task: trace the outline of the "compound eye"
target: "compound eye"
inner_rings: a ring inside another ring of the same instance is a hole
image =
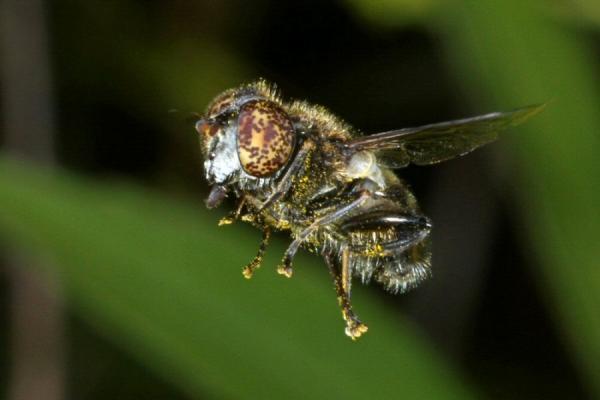
[[[249,174],[256,177],[264,177],[272,175],[286,165],[293,152],[294,140],[294,132],[292,124],[287,115],[278,105],[272,102],[263,100],[256,100],[242,106],[238,118],[238,154],[242,168]]]

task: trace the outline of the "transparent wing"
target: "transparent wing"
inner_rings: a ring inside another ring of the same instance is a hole
[[[474,117],[426,125],[418,127],[400,129],[357,138],[345,144],[346,148],[353,153],[364,150],[375,151],[381,163],[392,168],[402,168],[411,163],[418,165],[427,165],[437,163],[463,155],[496,139],[499,131],[509,127],[518,125],[530,117],[540,112],[546,105],[545,104],[529,106],[506,112],[495,112]]]

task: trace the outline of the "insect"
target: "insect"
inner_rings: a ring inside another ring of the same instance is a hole
[[[354,312],[351,303],[351,282],[356,276],[364,283],[375,280],[394,293],[403,293],[415,287],[431,275],[430,221],[421,211],[414,196],[406,184],[391,171],[411,164],[430,165],[463,155],[496,139],[498,131],[519,124],[540,111],[544,105],[530,106],[507,112],[495,112],[474,117],[363,136],[350,126],[324,108],[301,101],[284,102],[275,86],[261,80],[222,92],[210,103],[204,116],[194,125],[200,135],[206,179],[212,187],[206,203],[209,208],[217,207],[230,194],[238,199],[236,210],[220,221],[219,225],[229,224],[239,219],[250,223],[262,230],[262,240],[255,258],[243,268],[243,275],[248,279],[260,265],[273,230],[288,231],[293,239],[276,271],[287,277],[292,277],[292,260],[300,247],[323,256],[333,279],[338,300],[346,325],[345,334],[355,340],[368,330]]]

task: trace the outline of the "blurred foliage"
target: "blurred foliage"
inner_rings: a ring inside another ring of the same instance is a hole
[[[600,28],[600,2],[593,0],[572,0],[570,1],[559,2],[559,10],[562,14],[572,18],[575,21],[581,21],[588,22],[593,25],[596,29]]]
[[[522,240],[531,240],[543,268],[540,277],[550,291],[552,307],[561,314],[564,333],[577,353],[590,384],[600,393],[600,314],[600,272],[598,261],[600,257],[599,235],[600,173],[597,151],[600,146],[600,98],[597,85],[597,63],[591,58],[592,46],[570,32],[547,14],[541,13],[544,2],[530,2],[526,5],[516,1],[488,4],[470,1],[447,10],[442,24],[456,72],[474,99],[486,99],[495,104],[525,103],[535,101],[550,101],[546,112],[526,126],[523,134],[512,138],[512,147],[519,158],[518,171],[511,172],[511,179],[518,179],[520,210],[527,233],[521,236]]]
[[[377,392],[377,398],[397,398],[399,393],[410,398],[423,396],[432,399],[471,398],[471,394],[404,320],[392,321],[381,303],[358,290],[355,303],[370,325],[372,336],[353,344],[345,335],[328,273],[317,257],[298,256],[295,277],[289,281],[275,274],[274,267],[284,248],[280,242],[273,245],[263,267],[250,282],[242,278],[240,267],[251,258],[259,238],[256,232],[236,226],[236,242],[223,229],[207,230],[206,225],[216,225],[216,215],[133,187],[95,184],[68,175],[44,173],[5,158],[0,163],[0,225],[6,241],[19,243],[31,253],[48,255],[59,269],[78,311],[101,331],[111,335],[122,347],[144,359],[160,374],[183,386],[192,395],[209,394],[217,398],[319,398],[330,392],[341,398],[366,398]]]
[[[377,25],[391,27],[400,25],[422,23],[427,17],[431,16],[432,12],[440,6],[444,2],[441,0],[379,0],[375,1],[363,0],[344,0],[357,14],[369,22]]]

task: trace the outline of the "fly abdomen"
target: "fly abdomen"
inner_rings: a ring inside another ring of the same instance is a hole
[[[429,235],[431,228],[430,219],[421,215],[406,215],[383,210],[373,210],[356,216],[347,220],[341,225],[341,229],[346,232],[349,238],[351,270],[355,276],[359,276],[365,282],[374,279],[382,283],[385,288],[393,292],[404,292],[416,286],[424,279],[430,275],[431,256],[429,246]]]

